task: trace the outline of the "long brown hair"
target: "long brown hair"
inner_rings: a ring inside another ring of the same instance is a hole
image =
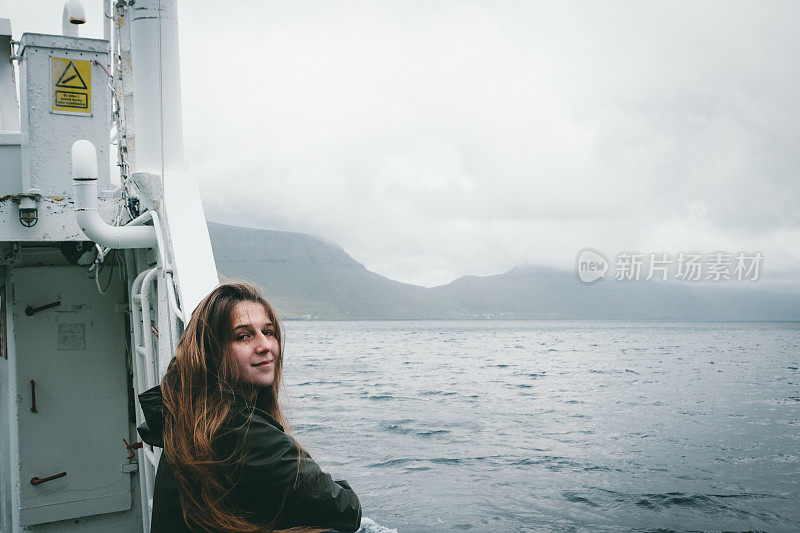
[[[181,338],[175,354],[162,381],[164,411],[164,452],[172,468],[178,485],[184,520],[195,531],[271,531],[277,517],[266,526],[250,522],[226,504],[226,496],[231,490],[231,480],[220,475],[220,465],[231,458],[216,458],[213,447],[215,437],[229,414],[234,397],[237,369],[230,355],[233,309],[239,302],[256,302],[262,305],[272,323],[280,349],[274,362],[275,378],[272,386],[259,392],[258,405],[284,426],[289,427],[280,407],[279,398],[282,381],[283,348],[282,331],[277,313],[256,287],[246,283],[236,282],[219,285],[197,307]]]

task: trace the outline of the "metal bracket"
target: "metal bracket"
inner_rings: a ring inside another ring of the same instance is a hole
[[[135,449],[140,449],[144,446],[142,441],[136,442],[129,444],[127,440],[123,438],[123,441],[129,453],[128,460],[134,460],[136,457]]]

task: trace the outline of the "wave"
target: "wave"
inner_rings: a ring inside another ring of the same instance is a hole
[[[765,520],[774,519],[778,517],[771,512],[753,512],[743,509],[737,500],[757,500],[771,497],[770,495],[754,493],[724,494],[695,494],[680,492],[654,493],[628,493],[599,488],[599,492],[606,494],[619,504],[630,505],[643,509],[662,512],[677,508],[692,509],[708,513],[722,514],[739,517],[741,519],[757,518]]]
[[[329,430],[330,428],[329,426],[321,424],[309,423],[299,423],[301,424],[294,425],[293,429],[299,432],[309,432],[316,431]]]
[[[393,467],[396,466],[413,465],[413,467],[405,467],[408,469],[410,468],[419,469],[424,463],[442,465],[470,464],[481,463],[493,458],[485,456],[478,456],[476,457],[461,457],[463,458],[447,457],[417,458],[410,457],[404,458],[395,458],[369,464],[368,467],[373,468]]]
[[[391,394],[377,394],[373,395],[367,395],[366,397],[370,400],[389,400],[396,399],[396,397]]]
[[[425,431],[420,431],[416,432],[416,435],[423,437],[428,437],[442,435],[451,433],[451,431],[447,430],[429,430]]]
[[[377,523],[371,519],[367,517],[362,517],[361,526],[356,533],[398,533],[398,529],[392,529],[381,525]]]

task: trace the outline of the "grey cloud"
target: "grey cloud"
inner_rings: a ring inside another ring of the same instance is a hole
[[[589,245],[631,250],[642,246],[769,245],[779,264],[790,264],[790,230],[798,227],[797,128],[797,39],[789,21],[797,9],[793,4],[647,4],[438,2],[434,3],[339,3],[318,3],[309,11],[282,4],[270,9],[251,4],[248,19],[221,36],[235,45],[236,54],[221,58],[230,48],[201,48],[184,63],[186,108],[193,109],[206,94],[197,86],[208,62],[218,58],[232,73],[218,89],[226,105],[209,109],[201,118],[221,133],[210,138],[187,136],[208,195],[212,215],[228,216],[216,206],[225,200],[227,186],[213,185],[221,169],[205,163],[216,151],[238,155],[228,171],[266,202],[240,206],[241,216],[264,226],[318,233],[339,243],[372,268],[400,279],[435,284],[461,274],[501,271],[520,261],[568,267],[577,248]],[[203,23],[190,15],[184,41],[198,43]],[[707,229],[702,239],[693,233],[699,224]]]
[[[800,39],[795,27],[800,5],[794,2],[492,2],[488,1],[392,2],[238,2],[225,4],[226,18],[207,17],[211,1],[180,2],[186,156],[200,181],[209,218],[221,222],[314,233],[339,244],[372,269],[398,279],[434,285],[464,274],[501,272],[520,262],[571,268],[576,251],[588,245],[611,253],[621,250],[665,251],[727,249],[761,250],[782,276],[798,276],[800,229],[800,133],[797,118],[800,114]]]

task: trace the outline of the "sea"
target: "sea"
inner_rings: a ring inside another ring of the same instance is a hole
[[[490,532],[800,531],[800,323],[704,323],[554,321],[379,321],[357,322],[286,321],[284,371],[287,410],[295,436],[333,478],[348,480],[359,496],[363,511],[362,533],[458,531]]]

